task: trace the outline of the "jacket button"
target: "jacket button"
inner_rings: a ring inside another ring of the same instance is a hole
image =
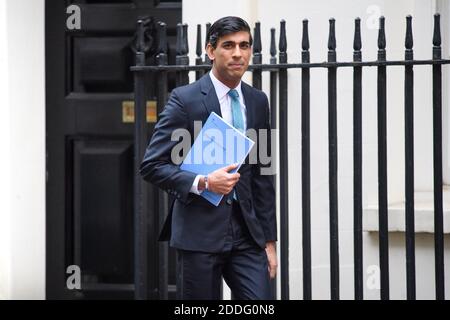
[[[229,205],[233,204],[232,203],[232,198],[231,200],[230,198],[226,200],[226,203]]]

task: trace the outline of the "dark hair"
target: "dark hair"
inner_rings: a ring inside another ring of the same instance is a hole
[[[225,35],[241,31],[245,31],[249,33],[250,39],[250,47],[252,44],[252,37],[248,23],[240,17],[230,16],[221,18],[212,24],[208,32],[206,40],[206,44],[210,43],[213,48],[216,48],[218,40]]]

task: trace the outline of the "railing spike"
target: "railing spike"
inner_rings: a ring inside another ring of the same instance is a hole
[[[434,24],[433,41],[433,45],[437,47],[440,47],[441,45],[441,41],[440,22],[440,14],[436,13],[434,16]]]
[[[412,25],[412,16],[410,15],[409,14],[406,18],[406,29],[405,44],[405,48],[410,50],[413,48],[413,44]]]
[[[308,19],[304,19],[303,21],[303,25],[302,42],[302,49],[306,51],[309,50],[310,46],[309,41],[308,21]]]
[[[182,36],[183,34],[182,46],[183,50],[183,55],[188,55],[189,51],[188,36],[188,23],[187,25],[186,23],[182,25],[183,29]]]
[[[167,52],[167,39],[166,24],[163,22],[159,22],[158,25],[158,36],[159,40],[158,49],[158,53],[162,53],[166,54]]]
[[[196,49],[196,53],[197,57],[200,57],[202,53],[202,47],[201,30],[201,25],[199,24],[197,24],[197,32]]]
[[[274,28],[272,28],[270,29],[271,33],[270,52],[271,58],[270,57],[270,62],[271,64],[275,64],[276,62],[276,53],[277,53],[275,35],[276,29]]]
[[[360,51],[362,46],[361,41],[361,31],[360,24],[361,20],[358,16],[355,20],[355,29],[354,38],[353,47],[355,51]]]
[[[158,65],[166,65],[168,61],[167,60],[167,36],[166,25],[165,23],[160,21],[157,25],[157,30],[159,42],[158,41],[157,57],[157,61]]]
[[[329,21],[329,31],[328,48],[329,50],[334,51],[336,48],[336,44],[335,25],[335,20],[334,18],[330,18]]]
[[[281,20],[280,25],[280,32],[279,45],[279,49],[280,53],[285,53],[287,49],[286,29],[286,22],[285,20]]]
[[[143,52],[144,50],[145,44],[144,35],[145,31],[144,26],[144,21],[140,19],[140,20],[137,21],[137,32],[136,47],[136,51],[139,52]]]
[[[176,29],[177,33],[176,44],[176,54],[178,55],[182,55],[182,38],[183,28],[181,23],[178,23]]]
[[[275,57],[276,53],[275,35],[276,30],[274,29],[276,28],[271,28],[270,30],[271,32],[271,38],[270,51],[271,57]]]
[[[208,35],[211,25],[211,23],[206,23],[206,27],[205,40],[205,48],[207,47],[208,41]],[[211,64],[211,60],[210,60],[208,55],[206,51],[205,54],[204,63],[207,64]]]
[[[208,35],[211,25],[212,24],[208,22],[207,24],[206,22],[206,26],[205,41],[205,49],[208,43]]]
[[[261,44],[261,39],[260,26],[260,22],[256,22],[255,25],[254,31],[253,48],[253,53],[256,54],[261,54],[262,45]]]
[[[385,27],[385,17],[383,16],[382,15],[379,19],[379,24],[378,43],[378,47],[380,50],[384,50],[386,47]]]

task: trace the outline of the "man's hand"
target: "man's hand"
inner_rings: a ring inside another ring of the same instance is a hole
[[[212,191],[212,192],[225,195],[231,192],[234,187],[238,181],[240,177],[240,173],[230,173],[228,172],[236,168],[237,168],[238,164],[233,164],[226,167],[217,170],[213,172],[208,175],[208,190]],[[204,184],[204,178],[202,178],[199,184]]]
[[[270,276],[271,279],[275,278],[277,271],[277,266],[278,266],[277,262],[276,245],[276,241],[266,242],[266,248],[265,248],[268,260],[268,269]]]

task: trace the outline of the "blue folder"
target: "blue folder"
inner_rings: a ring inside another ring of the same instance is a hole
[[[205,123],[180,167],[181,169],[205,176],[218,169],[233,164],[238,164],[237,168],[230,171],[232,173],[237,172],[254,145],[254,142],[243,133],[229,124],[220,117],[216,113],[212,112]],[[204,190],[200,195],[217,207],[224,195],[214,193],[208,190]]]

